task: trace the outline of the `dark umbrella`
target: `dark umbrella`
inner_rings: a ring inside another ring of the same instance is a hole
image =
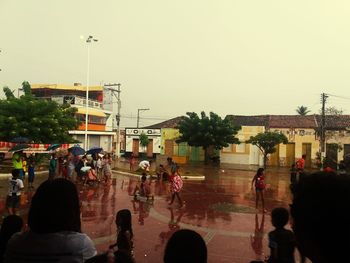
[[[99,147],[93,147],[89,149],[86,153],[87,154],[92,154],[90,155],[101,153],[99,152],[103,151],[103,148]]]
[[[15,152],[24,150],[31,147],[30,145],[26,144],[18,144],[16,145],[10,149],[9,148],[9,152]]]
[[[72,153],[74,155],[81,155],[85,154],[85,150],[79,146],[74,146],[68,149],[68,151]]]
[[[10,141],[13,143],[29,143],[31,140],[29,138],[23,137],[16,137]]]
[[[47,151],[51,151],[55,150],[60,147],[61,147],[61,144],[51,144],[47,149]]]

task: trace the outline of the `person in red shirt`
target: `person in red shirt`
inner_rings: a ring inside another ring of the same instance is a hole
[[[306,156],[307,155],[303,154],[301,159],[299,159],[296,163],[296,167],[300,173],[301,170],[302,171],[304,171],[305,166],[305,162]]]
[[[297,174],[297,180],[300,181],[305,174],[304,170],[305,166],[305,162],[306,156],[307,155],[303,154],[301,159],[300,159],[296,162]]]

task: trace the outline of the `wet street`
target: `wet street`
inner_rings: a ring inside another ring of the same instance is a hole
[[[267,233],[273,229],[271,224],[270,213],[271,209],[278,206],[288,207],[291,199],[289,188],[289,175],[287,170],[280,170],[272,169],[267,171],[266,176],[267,189],[265,193],[265,201],[268,213],[264,215],[260,212],[255,213],[255,192],[251,190],[251,181],[255,172],[251,170],[235,170],[229,167],[205,167],[200,165],[196,167],[182,167],[181,174],[185,176],[190,174],[205,175],[205,180],[185,180],[181,195],[186,204],[184,208],[179,208],[176,200],[170,208],[167,203],[169,190],[168,183],[152,180],[151,189],[154,195],[154,201],[134,201],[132,194],[133,190],[139,179],[136,175],[130,176],[125,171],[119,172],[114,172],[112,184],[92,187],[78,187],[82,204],[82,211],[83,231],[93,239],[98,250],[102,252],[115,241],[115,215],[118,210],[126,208],[132,210],[135,252],[136,262],[150,262],[155,263],[162,262],[163,253],[167,240],[177,230],[183,228],[193,229],[202,235],[207,244],[209,256],[209,262],[230,262],[245,263],[253,260],[262,259],[269,254],[267,242]],[[0,210],[2,215],[6,214],[5,207],[5,199],[7,188],[6,178],[2,178],[0,182]],[[26,189],[21,205],[20,215],[26,215],[29,203],[33,192]],[[38,175],[36,183],[46,179],[46,175]]]

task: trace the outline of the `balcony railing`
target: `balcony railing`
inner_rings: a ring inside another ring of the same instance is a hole
[[[56,96],[51,96],[51,100],[56,102],[59,104],[67,103],[73,105],[87,106],[86,105],[86,98],[75,95],[54,95]],[[103,109],[103,105],[101,102],[94,100],[89,99],[88,103],[89,107],[99,109]]]

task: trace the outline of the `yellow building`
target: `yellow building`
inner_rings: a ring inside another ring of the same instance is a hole
[[[276,152],[268,157],[268,165],[275,166],[290,166],[305,153],[307,157],[305,166],[310,167],[316,163],[317,152],[319,151],[319,139],[316,132],[318,126],[316,121],[315,116],[285,115],[270,115],[248,116],[243,116],[229,115],[225,118],[229,118],[234,125],[240,125],[242,128],[236,136],[243,143],[251,137],[265,131],[272,131],[284,133],[288,139],[289,143],[285,145],[281,144],[276,147]],[[258,148],[249,144],[242,143],[239,145],[231,145],[221,151],[221,161],[226,163],[257,165],[262,165],[262,154]]]

